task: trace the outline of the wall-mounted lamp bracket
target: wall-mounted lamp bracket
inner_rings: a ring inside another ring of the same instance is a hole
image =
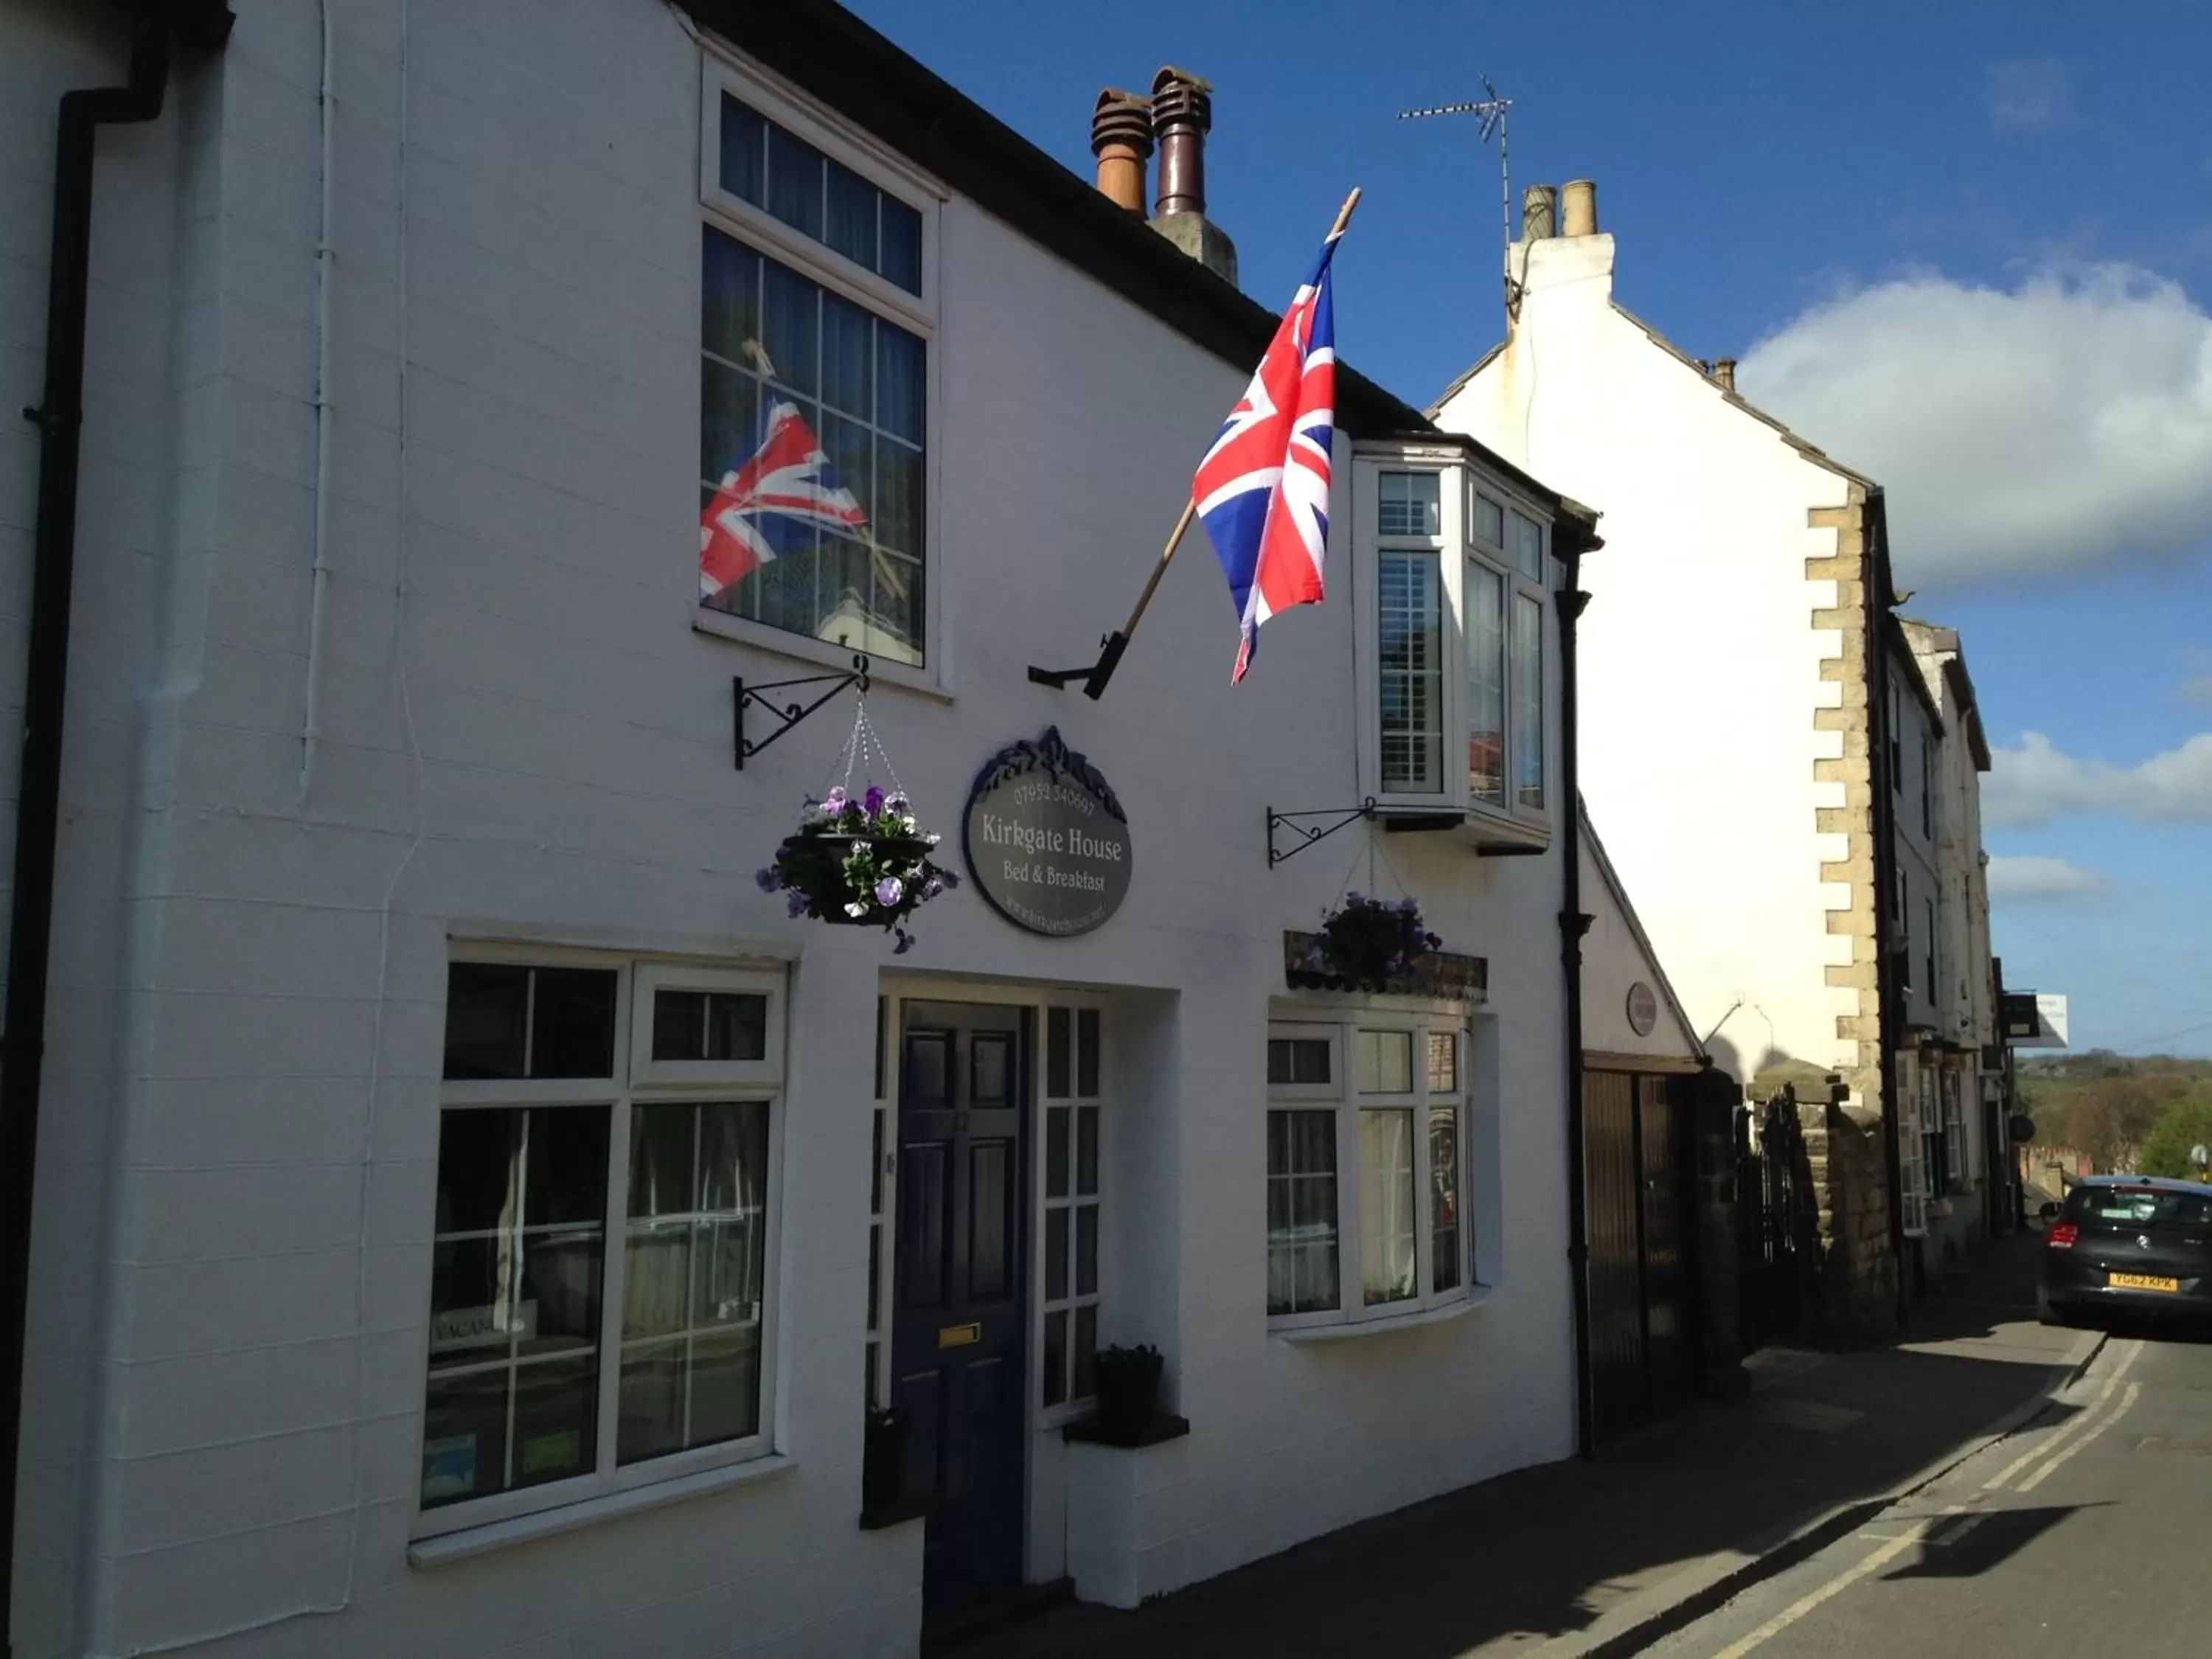
[[[1359,805],[1351,808],[1283,812],[1269,808],[1267,812],[1268,863],[1270,869],[1356,821],[1374,821],[1377,816],[1377,802],[1369,796]],[[1286,830],[1296,838],[1287,850],[1278,850],[1278,829]],[[1308,821],[1328,821],[1311,825]]]
[[[851,671],[748,685],[742,677],[733,677],[735,766],[742,772],[745,763],[848,687],[854,687],[864,696],[869,689],[870,659],[865,654],[854,654]],[[746,736],[746,710],[756,704],[776,725],[757,742]],[[786,701],[765,695],[811,685],[829,687],[810,702]]]

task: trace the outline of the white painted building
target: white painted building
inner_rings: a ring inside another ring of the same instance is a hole
[[[1432,413],[1580,498],[1605,505],[1607,548],[1585,565],[1580,777],[1593,816],[1698,1036],[1719,1067],[1763,1094],[1794,1084],[1802,1101],[1826,1101],[1825,1076],[1839,1073],[1851,1090],[1851,1110],[1874,1124],[1885,1102],[1883,919],[1877,901],[1883,822],[1871,775],[1873,708],[1881,698],[1875,624],[1886,609],[1883,505],[1878,487],[1750,404],[1734,388],[1733,365],[1698,362],[1615,299],[1616,240],[1599,228],[1594,185],[1569,185],[1554,234],[1559,191],[1531,190],[1526,234],[1507,255],[1516,313],[1508,337],[1449,388]],[[1879,1238],[1852,1243],[1856,1319],[1893,1315],[1893,1249]]]
[[[9,1613],[15,1655],[907,1654],[936,1602],[1027,1582],[1127,1606],[1352,1521],[1576,1448],[1563,912],[1574,909],[1557,588],[1591,538],[1589,514],[1347,372],[1340,380],[1329,602],[1276,619],[1245,684],[1229,687],[1235,618],[1201,537],[1185,549],[1103,701],[1031,684],[1025,669],[1080,660],[1131,600],[1273,319],[835,8],[722,1],[238,0],[227,46],[178,52],[157,118],[97,129],[82,475]],[[752,878],[838,769],[852,689],[735,765],[732,685],[839,673],[866,643],[872,726],[951,866],[972,783],[1001,750],[1057,727],[1125,812],[1132,878],[1117,914],[1071,938],[1017,927],[969,882],[915,914],[916,945],[791,917]],[[123,80],[131,35],[121,8],[0,3],[0,397],[40,400],[58,99]],[[869,511],[872,542],[786,555],[702,608],[693,542],[719,475],[739,464],[755,338]],[[1416,995],[1293,988],[1287,943],[1352,886],[1411,896],[1467,971]],[[1153,1444],[1084,1441],[1091,1344],[1157,1344],[1167,1373]],[[0,425],[8,659],[27,642],[39,440]],[[870,1400],[910,1408],[905,1488],[860,1522]],[[1309,847],[1265,812],[1359,805],[1379,812]],[[1273,305],[1297,273],[1254,273]]]

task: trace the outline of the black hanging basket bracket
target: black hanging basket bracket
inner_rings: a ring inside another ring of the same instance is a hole
[[[865,654],[854,654],[851,671],[749,685],[742,677],[733,677],[735,767],[742,772],[749,757],[755,756],[850,685],[864,696],[869,689],[870,659]],[[776,725],[756,742],[746,736],[747,707],[756,706]],[[784,692],[795,687],[825,685],[829,688],[808,702],[773,697],[767,694]]]
[[[1350,808],[1285,812],[1267,809],[1268,865],[1270,869],[1356,821],[1374,821],[1377,816],[1377,802],[1369,796],[1359,805]],[[1287,850],[1278,850],[1278,829],[1288,830],[1294,838]],[[1307,822],[1326,820],[1316,824]]]

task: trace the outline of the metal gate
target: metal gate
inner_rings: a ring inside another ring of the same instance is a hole
[[[1796,1331],[1803,1313],[1803,1285],[1814,1266],[1807,1224],[1816,1220],[1815,1201],[1794,1086],[1762,1104],[1746,1104],[1737,1117],[1739,1261],[1741,1297],[1740,1326],[1743,1349],[1747,1353]]]
[[[1601,1443],[1680,1407],[1690,1394],[1692,1353],[1684,1293],[1684,1117],[1672,1097],[1666,1077],[1589,1070],[1583,1077],[1591,1364],[1596,1436]]]

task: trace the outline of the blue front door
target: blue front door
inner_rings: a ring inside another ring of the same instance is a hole
[[[925,1609],[943,1612],[1021,1583],[1023,1559],[1024,1355],[1024,1136],[1028,1115],[1029,1015],[1017,1007],[908,1001],[902,1015],[892,1395],[912,1422],[908,1488],[931,1497],[925,1541]]]

